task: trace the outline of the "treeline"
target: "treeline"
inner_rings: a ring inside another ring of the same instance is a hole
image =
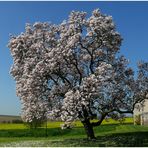
[[[14,119],[12,120],[4,120],[0,122],[2,123],[23,123],[23,121],[19,119]]]

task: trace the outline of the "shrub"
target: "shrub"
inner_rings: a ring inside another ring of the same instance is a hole
[[[16,119],[12,120],[12,123],[23,123],[23,121],[19,119]]]
[[[71,129],[75,127],[76,125],[72,123],[66,122],[68,123],[61,124],[61,129]]]
[[[35,129],[43,126],[45,122],[45,120],[35,120],[31,122],[26,122],[24,123],[27,127],[31,129]]]

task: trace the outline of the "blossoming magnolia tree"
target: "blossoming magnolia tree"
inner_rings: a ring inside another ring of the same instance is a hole
[[[138,75],[136,81],[135,79],[135,83],[133,89],[132,89],[134,93],[134,99],[135,97],[134,102],[134,106],[136,103],[140,103],[143,102],[144,99],[148,99],[148,62],[147,62],[142,61],[138,63]]]
[[[46,23],[36,23],[32,26],[27,23],[25,32],[18,36],[13,36],[10,41],[9,46],[14,62],[11,72],[16,81],[17,94],[20,98],[22,103],[22,118],[27,122],[45,119],[47,115],[51,119],[61,119],[67,123],[74,121],[79,119],[83,124],[89,139],[95,139],[93,127],[101,124],[104,119],[108,116],[115,118],[118,118],[122,117],[122,113],[132,113],[134,101],[133,96],[135,82],[133,77],[133,73],[132,69],[127,67],[128,61],[122,56],[117,58],[116,55],[119,51],[122,40],[120,34],[116,31],[114,23],[111,16],[102,15],[98,9],[93,11],[91,17],[87,18],[85,12],[76,12],[72,11],[67,21],[63,21],[61,24],[57,25]],[[97,122],[93,122],[92,119],[97,119]]]

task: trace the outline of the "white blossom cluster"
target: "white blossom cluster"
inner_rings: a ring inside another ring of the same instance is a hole
[[[43,55],[47,53],[43,47],[43,43],[42,30],[44,30],[44,28],[48,28],[48,24],[45,23],[41,25],[40,23],[36,23],[33,27],[34,27],[34,30],[32,30],[30,25],[27,24],[26,28],[26,32],[22,34],[17,37],[12,37],[12,38],[9,44],[11,51],[13,57],[14,63],[11,69],[11,73],[14,77],[16,81],[16,91],[18,96],[21,100],[22,105],[22,116],[23,120],[27,122],[31,122],[35,120],[45,118],[48,107],[48,103],[47,99],[48,93],[47,79],[44,77],[45,71],[45,64]]]
[[[138,77],[137,75],[136,85],[134,86],[135,96],[135,101],[136,103],[140,103],[143,99],[143,98],[148,99],[148,62],[140,61],[138,64]]]
[[[24,120],[30,122],[36,119],[41,119],[48,114],[49,119],[61,119],[69,123],[78,118],[81,120],[92,119],[96,117],[100,118],[103,112],[109,113],[112,111],[121,109],[126,110],[131,104],[133,100],[127,98],[132,98],[133,94],[132,93],[133,71],[129,68],[127,68],[127,62],[124,57],[116,58],[116,53],[118,53],[122,40],[120,35],[116,30],[114,23],[111,16],[104,15],[97,9],[92,12],[92,16],[87,18],[86,12],[78,12],[72,11],[69,16],[68,20],[64,20],[61,24],[57,25],[37,22],[33,26],[27,23],[25,32],[18,36],[12,37],[9,43],[9,48],[10,48],[14,63],[11,69],[11,73],[16,82],[16,86],[17,96],[21,99],[22,105],[22,116]]]
[[[63,103],[61,117],[62,120],[67,122],[71,122],[78,118],[78,116],[80,120],[84,120],[85,118],[84,111],[84,107],[87,112],[88,113],[87,118],[91,118],[92,114],[92,113],[96,113],[96,110],[98,113],[98,108],[97,110],[94,108],[96,99],[96,97],[98,102],[99,100],[100,93],[102,86],[102,82],[105,84],[108,80],[112,78],[113,70],[111,64],[101,63],[99,67],[97,67],[95,73],[88,76],[83,79],[82,83],[79,88],[74,90],[69,90],[65,95],[65,99],[64,97]]]

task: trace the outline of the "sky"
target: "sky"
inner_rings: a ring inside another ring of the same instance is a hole
[[[21,111],[21,106],[19,98],[16,95],[15,82],[12,77],[9,73],[11,65],[14,63],[7,45],[9,41],[9,34],[18,35],[24,31],[25,23],[30,23],[32,24],[36,22],[51,22],[57,24],[68,18],[69,13],[73,10],[80,11],[84,11],[88,13],[88,16],[90,16],[92,11],[98,7],[102,13],[112,16],[114,21],[116,25],[117,30],[121,35],[123,39],[120,54],[124,54],[126,58],[130,60],[130,65],[136,72],[137,70],[136,65],[137,61],[141,60],[148,61],[148,2],[90,2],[92,1],[86,2],[2,2],[1,0],[0,5],[0,115],[20,115]]]

